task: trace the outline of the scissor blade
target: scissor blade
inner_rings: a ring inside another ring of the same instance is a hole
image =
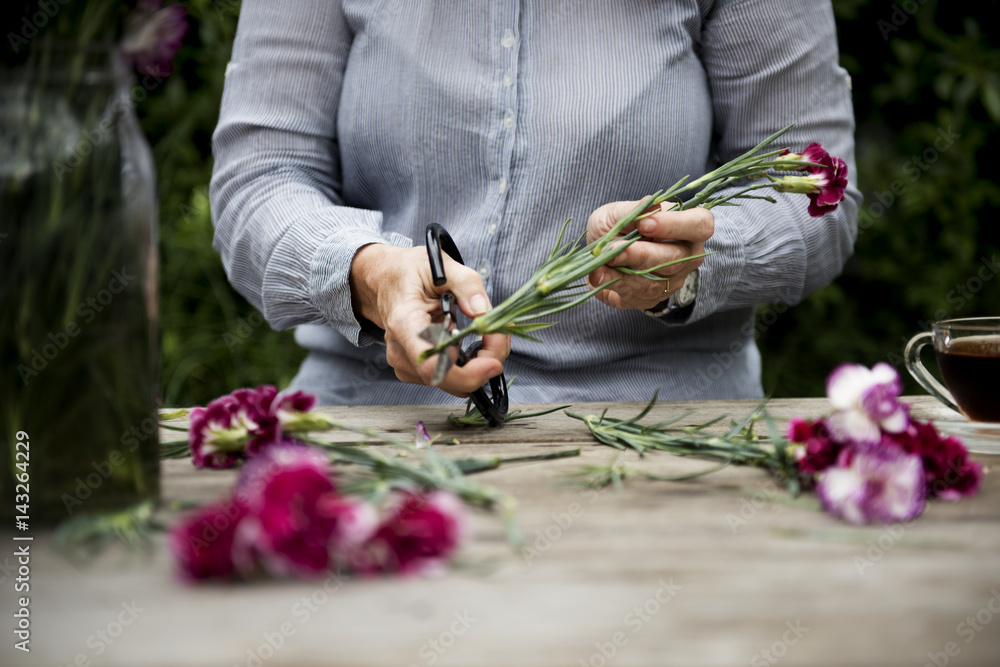
[[[427,327],[419,334],[420,338],[434,345],[441,343],[449,337],[450,317],[446,317],[444,323],[440,323],[432,324]],[[452,364],[451,357],[445,352],[437,355],[438,359],[434,374],[431,381],[431,386],[438,386],[444,379]]]
[[[434,374],[432,378],[431,385],[436,386],[440,385],[443,381],[452,364],[451,358],[447,352],[443,352],[438,355],[438,359]]]
[[[443,324],[439,323],[435,323],[430,325],[419,333],[419,337],[433,345],[436,345],[441,342],[447,337],[448,333]]]

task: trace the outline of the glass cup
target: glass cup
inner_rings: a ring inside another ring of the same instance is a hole
[[[917,334],[907,344],[904,355],[907,369],[922,387],[944,404],[967,417],[971,422],[1000,423],[1000,317],[981,317],[939,321],[932,325],[932,331]],[[920,351],[933,340],[937,362],[944,382],[944,386],[930,374],[920,360]]]

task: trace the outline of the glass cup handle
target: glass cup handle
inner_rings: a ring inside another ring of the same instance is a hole
[[[961,410],[948,390],[930,374],[920,360],[920,351],[933,339],[933,333],[925,332],[917,335],[910,339],[904,351],[905,364],[908,371],[927,392],[952,409],[962,414]]]

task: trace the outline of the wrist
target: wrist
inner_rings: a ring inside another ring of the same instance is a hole
[[[670,298],[645,311],[648,316],[659,318],[686,319],[693,310],[699,288],[700,279],[699,270],[695,269],[685,277],[682,287],[672,294]]]
[[[355,314],[359,319],[363,318],[384,329],[384,323],[379,310],[379,288],[384,279],[380,267],[390,266],[389,254],[397,248],[386,244],[372,243],[362,247],[355,253],[349,273],[352,307]]]

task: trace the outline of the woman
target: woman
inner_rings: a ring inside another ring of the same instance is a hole
[[[852,178],[846,199],[834,213],[811,219],[800,196],[776,195],[778,202],[655,214],[640,231],[645,235],[616,262],[639,269],[706,251],[714,254],[662,270],[670,285],[630,275],[594,300],[559,315],[560,325],[541,332],[544,345],[489,335],[479,359],[449,372],[441,388],[460,397],[501,372],[517,377],[515,401],[645,400],[658,388],[663,399],[761,397],[760,356],[753,340],[753,308],[760,302],[796,303],[835,277],[852,251],[860,196],[853,180],[853,124],[848,75],[837,65],[836,33],[828,0],[704,0],[532,3],[515,0],[428,2],[367,2],[304,0],[293,4],[244,1],[215,139],[216,165],[212,186],[216,241],[231,281],[278,330],[296,326],[296,340],[311,352],[292,385],[318,394],[324,404],[431,403],[449,399],[428,385],[434,361],[418,365],[415,357],[429,345],[417,336],[430,321],[442,290],[454,291],[465,315],[473,316],[510,295],[546,257],[565,217],[588,218],[588,234],[600,234],[639,199],[689,174],[696,176],[745,151],[790,121],[798,124],[781,140],[796,151],[815,140],[848,162]],[[450,231],[470,268],[448,263],[448,286],[434,288],[420,239],[431,221]],[[596,285],[614,271],[604,267],[589,278]]]

